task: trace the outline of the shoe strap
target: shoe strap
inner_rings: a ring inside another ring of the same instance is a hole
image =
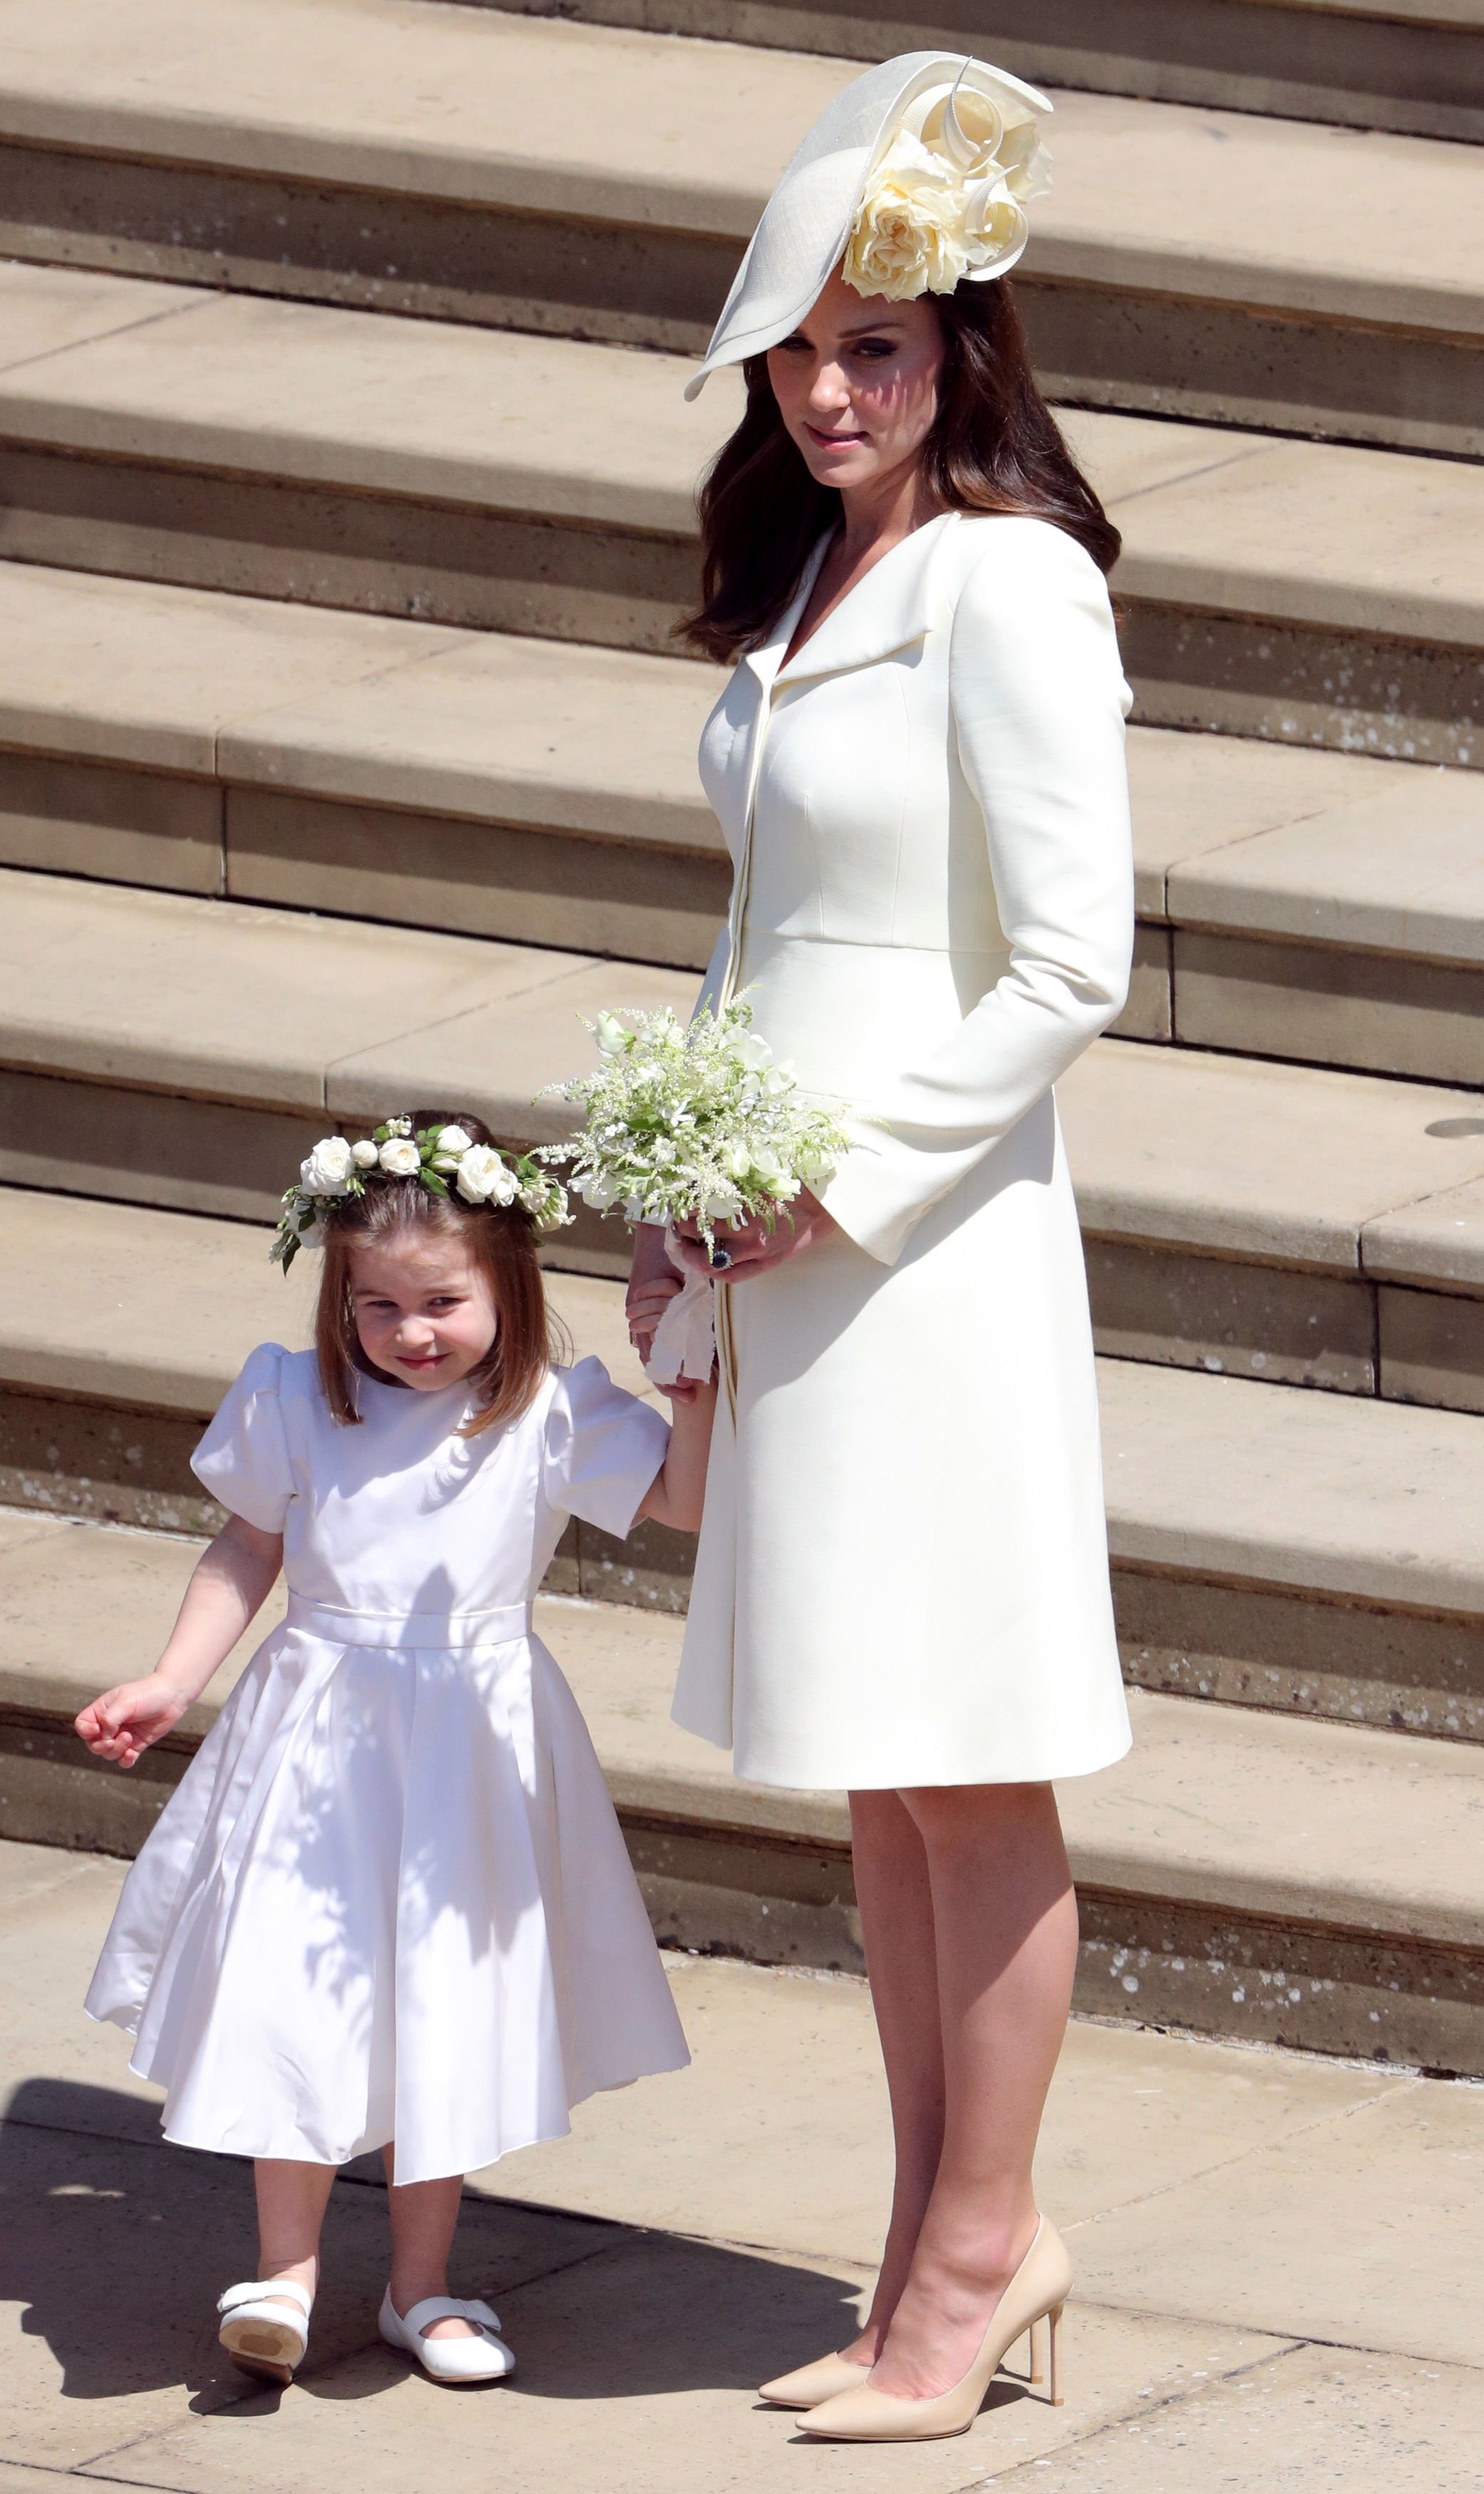
[[[307,2322],[312,2311],[314,2296],[300,2281],[286,2277],[241,2283],[227,2289],[218,2299],[217,2310],[225,2315],[244,2305],[277,2297],[287,2297],[299,2306],[303,2319]]]
[[[447,2296],[429,2296],[418,2301],[404,2315],[397,2315],[401,2327],[412,2336],[420,2336],[423,2329],[434,2322],[445,2318],[460,2318],[470,2322],[483,2331],[497,2333],[500,2327],[499,2316],[486,2302],[476,2299],[464,2299]]]

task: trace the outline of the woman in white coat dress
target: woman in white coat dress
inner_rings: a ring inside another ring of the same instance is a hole
[[[819,1200],[804,1195],[788,1223],[725,1236],[718,1327],[725,1377],[676,1714],[764,1783],[849,1788],[859,1905],[890,2086],[898,2170],[882,2270],[865,2327],[851,2346],[764,2393],[811,2411],[806,2432],[907,2438],[966,2426],[1009,2336],[1061,2305],[1071,2269],[1032,2199],[1031,2157],[1067,2015],[1076,1949],[1075,1907],[1050,1780],[1112,1763],[1130,1740],[1111,1616],[1086,1280],[1051,1084],[1121,1007],[1134,920],[1122,725],[1128,703],[1105,579],[1119,543],[1034,387],[1002,273],[1022,225],[1042,100],[984,67],[926,53],[866,73],[831,109],[774,193],[707,361],[746,360],[747,411],[702,495],[707,594],[692,642],[741,662],[703,733],[700,767],[735,860],[734,902],[703,995],[748,995],[757,1027],[810,1089],[849,1104],[854,1147]],[[904,129],[922,156],[991,140],[1023,181],[977,264],[933,242],[957,209],[897,142]],[[646,1345],[675,1282],[657,1231],[640,1231],[630,1293],[631,1330]],[[908,211],[870,227],[874,174],[885,162]]]

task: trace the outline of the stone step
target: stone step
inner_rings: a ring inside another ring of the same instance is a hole
[[[66,0],[41,15],[23,0],[0,0],[0,249],[26,260],[697,352],[704,346],[756,216],[788,149],[855,64],[397,0],[142,0],[122,20],[109,0]],[[1069,92],[1056,99],[1056,177],[1015,284],[1044,382],[1057,398],[1475,456],[1484,451],[1484,205],[1469,147]],[[1377,199],[1396,203],[1378,228]]]
[[[0,565],[0,863],[701,969],[728,902],[729,862],[694,770],[698,728],[724,678],[707,667],[632,653],[439,628],[14,563]],[[1135,986],[1121,1033],[1463,1084],[1484,1083],[1484,802],[1477,777],[1336,753],[1135,727],[1130,734],[1139,928]]]
[[[273,1218],[286,1180],[325,1124],[368,1124],[399,1107],[468,1108],[518,1145],[557,1140],[567,1112],[536,1094],[592,1060],[582,1019],[606,1006],[691,1008],[694,976],[664,967],[10,869],[0,871],[0,1100],[4,1105],[0,1178],[15,1185],[258,1223]],[[1110,1038],[1087,1052],[1058,1088],[1088,1248],[1095,1325],[1109,1353],[1362,1395],[1484,1411],[1484,1116],[1468,1091]],[[614,1275],[627,1260],[623,1230],[583,1208],[550,1252],[562,1267]]]
[[[1075,2004],[1084,2013],[1484,2076],[1484,1955],[1478,1944],[1484,1754],[1466,1748],[1134,1691],[1135,1749],[1116,1768],[1059,1788],[1082,1920]],[[547,1598],[536,1620],[586,1710],[659,1938],[772,1962],[863,1968],[843,1795],[780,1792],[733,1780],[723,1757],[668,1722],[680,1623],[582,1601]],[[127,1778],[88,1757],[71,1733],[72,1718],[106,1680],[146,1670],[161,1647],[197,1544],[12,1512],[0,1517],[0,1604],[8,1628],[0,1675],[0,1835],[126,1855],[137,1849],[257,1640],[245,1639],[209,1696]]]
[[[929,14],[904,0],[501,0],[501,7],[528,15],[872,60],[932,43],[971,49],[1035,83],[1226,106],[1237,111],[1476,140],[1484,137],[1484,14],[1477,0],[1141,0],[1110,11],[1104,0],[936,0]]]
[[[736,413],[736,382],[721,375],[695,407],[683,405],[680,360],[595,345],[18,265],[0,267],[0,553],[28,562],[247,593],[277,599],[661,653],[695,588],[694,483]],[[1484,522],[1484,473],[1468,464],[1080,410],[1066,429],[1127,535],[1117,584],[1141,719],[1479,769],[1484,598],[1472,551]]]
[[[1471,1415],[1339,1395],[1292,1393],[1228,1377],[1106,1358],[1101,1364],[1108,1520],[1121,1647],[1130,1684],[1155,1692],[1453,1741],[1484,1740],[1484,1554],[1476,1525],[1484,1485],[1484,1424]],[[306,1258],[286,1280],[267,1263],[264,1231],[217,1219],[13,1189],[0,1189],[0,1505],[160,1532],[197,1534],[220,1520],[189,1472],[189,1450],[253,1343],[308,1340],[316,1280]],[[692,1545],[647,1525],[623,1545],[581,1525],[558,1554],[552,1591],[666,1614],[684,1609]],[[618,1284],[562,1273],[552,1276],[553,1300],[580,1351],[597,1351],[622,1384],[647,1390],[626,1343]]]

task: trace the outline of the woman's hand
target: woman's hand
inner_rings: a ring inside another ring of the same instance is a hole
[[[716,1232],[716,1249],[730,1260],[722,1266],[710,1258],[693,1223],[677,1230],[678,1241],[687,1268],[711,1274],[721,1272],[731,1284],[775,1267],[835,1231],[838,1225],[811,1193],[803,1189],[791,1204],[782,1208],[772,1229],[757,1219],[737,1230],[725,1228]]]
[[[94,1755],[131,1769],[141,1754],[172,1728],[191,1703],[187,1692],[166,1681],[157,1670],[144,1678],[117,1686],[103,1694],[76,1718],[75,1729]]]

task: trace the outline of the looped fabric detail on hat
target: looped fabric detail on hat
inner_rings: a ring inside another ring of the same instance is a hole
[[[1026,203],[1049,188],[1048,157],[1040,136],[1040,121],[1053,109],[1047,97],[1009,74],[960,53],[924,52],[899,55],[853,80],[820,115],[779,180],[755,229],[702,365],[686,386],[686,399],[695,398],[712,370],[766,350],[787,337],[811,308],[836,266],[860,294],[899,300],[951,291],[962,281],[1002,277],[1019,260],[1028,237]]]

